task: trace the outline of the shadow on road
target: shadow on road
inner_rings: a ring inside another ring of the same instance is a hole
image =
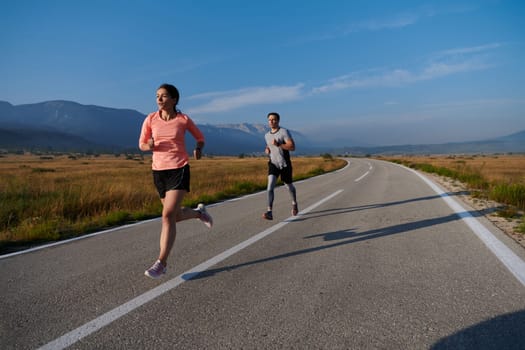
[[[221,272],[234,270],[240,268],[252,265],[291,257],[299,255],[306,254],[350,244],[391,235],[403,233],[423,228],[442,224],[458,220],[467,213],[455,213],[443,217],[405,223],[377,229],[361,232],[356,232],[354,228],[312,235],[303,237],[307,239],[318,237],[323,237],[324,241],[339,241],[335,243],[303,249],[247,262],[203,271],[185,274],[181,277],[186,280],[199,279],[210,277]],[[333,209],[340,214],[340,209]]]
[[[351,240],[342,243],[354,243],[367,240],[411,231],[423,228],[442,224],[454,221],[460,219],[462,214],[455,214],[455,213],[443,217],[428,219],[412,222],[405,223],[358,233],[351,230],[347,230],[324,233],[307,236],[303,237],[306,239],[321,237],[326,241],[331,241],[343,238],[351,238]],[[322,248],[331,246],[323,246]]]
[[[304,218],[297,218],[292,221],[300,221],[309,220],[315,218],[327,216],[372,209],[381,208],[392,206],[401,205],[409,203],[438,199],[449,196],[457,196],[465,194],[464,190],[458,192],[449,192],[445,194],[441,195],[435,195],[416,198],[412,198],[404,200],[385,203],[370,204],[345,208],[331,209],[322,210],[314,211],[309,212]],[[472,211],[467,213],[474,217],[479,217],[484,215],[484,212]],[[493,208],[489,210],[492,211],[499,209],[497,208]]]
[[[474,325],[457,332],[436,342],[430,349],[435,350],[461,349],[466,350],[496,350],[504,349],[508,350],[519,349],[525,349],[525,311],[523,310],[518,312],[502,315]]]

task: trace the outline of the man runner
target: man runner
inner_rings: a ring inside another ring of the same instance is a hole
[[[288,130],[279,126],[280,120],[280,115],[275,112],[270,112],[267,117],[270,128],[270,131],[265,134],[265,138],[266,144],[265,153],[269,155],[268,169],[267,202],[267,211],[263,214],[263,218],[269,220],[273,220],[273,216],[272,212],[274,197],[274,189],[279,175],[290,193],[292,203],[292,215],[298,215],[298,207],[296,197],[296,189],[292,182],[292,165],[290,157],[290,151],[295,151],[295,143]]]

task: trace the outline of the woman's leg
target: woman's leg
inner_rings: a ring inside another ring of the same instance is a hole
[[[171,190],[166,192],[166,196],[162,201],[163,205],[162,218],[162,225],[160,239],[160,251],[158,261],[159,259],[165,267],[167,263],[167,259],[174,244],[176,236],[176,223],[180,215],[182,202],[187,191],[183,190]]]

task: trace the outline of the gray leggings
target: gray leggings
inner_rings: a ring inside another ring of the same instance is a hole
[[[267,188],[268,196],[268,207],[270,210],[273,206],[274,196],[274,191],[276,184],[277,180],[277,176],[273,175],[268,175],[268,184]],[[287,188],[289,192],[290,196],[292,200],[292,204],[296,204],[296,191],[295,186],[291,183],[284,183]]]

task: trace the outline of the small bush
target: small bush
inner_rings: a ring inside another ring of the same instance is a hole
[[[514,205],[521,209],[525,209],[525,185],[519,184],[497,184],[490,190],[489,198],[501,203],[510,204]]]
[[[42,173],[51,172],[55,172],[55,169],[43,168],[33,168],[32,171],[34,173]]]
[[[522,216],[521,221],[521,222],[518,227],[517,230],[519,232],[525,234],[525,216]]]
[[[120,224],[125,223],[131,219],[131,215],[126,211],[114,211],[116,212],[111,212],[107,214],[105,219],[106,225],[110,226],[114,226]]]

